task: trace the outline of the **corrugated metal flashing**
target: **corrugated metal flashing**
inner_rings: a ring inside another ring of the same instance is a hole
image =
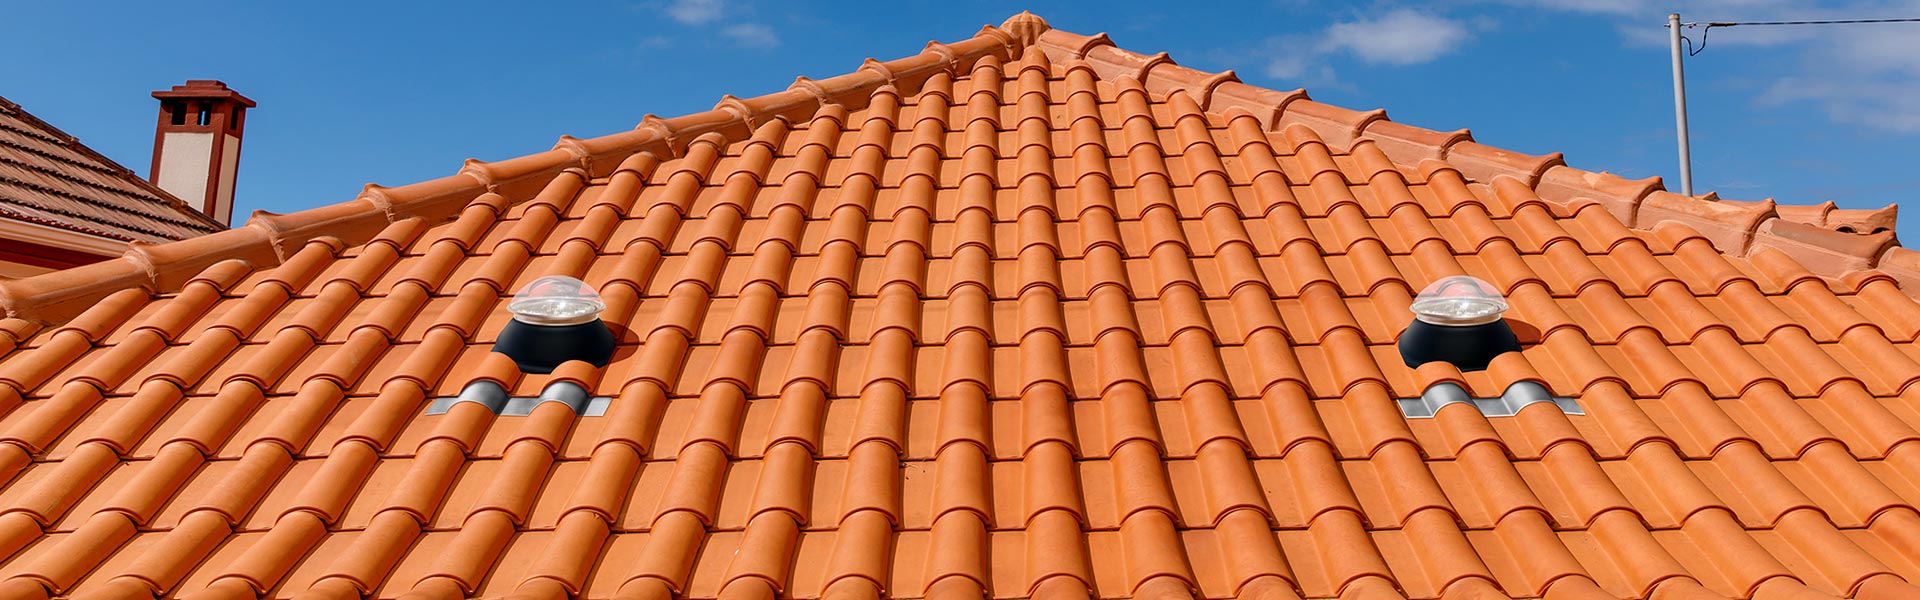
[[[1584,411],[1572,397],[1553,396],[1545,386],[1533,381],[1520,381],[1509,386],[1501,396],[1488,398],[1472,398],[1465,389],[1454,383],[1440,383],[1429,387],[1419,398],[1407,398],[1397,400],[1406,418],[1432,418],[1443,408],[1451,404],[1466,403],[1473,405],[1484,415],[1490,417],[1500,417],[1513,416],[1526,406],[1543,402],[1554,403],[1566,414],[1583,415]]]
[[[539,397],[511,397],[499,383],[484,380],[471,383],[464,387],[459,395],[436,398],[427,408],[426,415],[446,414],[455,404],[462,402],[474,402],[484,406],[499,416],[527,416],[539,405],[546,402],[559,402],[566,405],[579,416],[603,416],[610,402],[610,396],[591,396],[587,390],[572,382],[557,382],[545,387]]]

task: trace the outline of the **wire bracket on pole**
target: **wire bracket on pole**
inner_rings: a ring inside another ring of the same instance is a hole
[[[1701,39],[1697,48],[1693,45],[1693,41],[1684,35],[1679,36],[1686,46],[1686,56],[1690,57],[1698,55],[1706,49],[1708,34],[1713,27],[1718,26],[1729,26],[1729,25],[1718,23],[1708,23],[1701,25]],[[1683,27],[1692,28],[1698,24],[1683,24]]]
[[[1705,50],[1708,34],[1713,27],[1826,25],[1904,23],[1920,23],[1920,17],[1910,18],[1777,21],[1728,22],[1724,21],[1696,22],[1681,22],[1679,13],[1670,13],[1666,26],[1670,31],[1676,121],[1681,189],[1684,195],[1693,196],[1687,113],[1684,82],[1683,58],[1697,55]],[[1681,28],[1701,28],[1701,38],[1697,49],[1693,44],[1693,40],[1682,35]]]

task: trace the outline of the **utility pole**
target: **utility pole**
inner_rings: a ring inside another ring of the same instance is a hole
[[[1671,12],[1668,21],[1670,36],[1676,125],[1677,129],[1681,189],[1682,195],[1693,196],[1690,156],[1688,124],[1684,78],[1681,27],[1680,14]]]

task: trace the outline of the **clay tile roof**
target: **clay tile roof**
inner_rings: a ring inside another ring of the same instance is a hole
[[[1697,198],[1416,127],[1130,52],[1024,14],[969,38],[692,115],[646,119],[636,128],[398,188],[370,186],[360,198],[178,243],[138,247],[124,259],[0,284],[0,480],[0,598],[151,598],[1157,598],[1918,598],[1920,587],[1920,315],[1914,258],[1881,235],[1826,229],[1836,214]],[[503,300],[526,281],[559,273],[597,285],[620,346],[604,370],[574,362],[549,375],[524,375],[489,346],[507,318]],[[1403,366],[1393,348],[1413,294],[1429,281],[1465,272],[1504,290],[1525,347],[1480,371]],[[1488,398],[1518,384],[1574,400],[1582,415],[1545,401],[1500,418],[1450,404],[1431,418],[1405,419],[1395,403],[1443,383]],[[496,413],[556,385],[607,397],[604,416],[578,416],[587,401],[538,403],[522,416]]]
[[[0,218],[11,218],[117,240],[148,242],[167,242],[219,231],[226,228],[111,160],[83,145],[75,138],[29,114],[17,104],[0,97]]]

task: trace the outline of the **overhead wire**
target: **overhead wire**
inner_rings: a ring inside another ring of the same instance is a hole
[[[1682,23],[1682,26],[1691,27],[1703,24],[1711,26],[1729,27],[1747,25],[1753,26],[1790,25],[1862,24],[1887,23],[1920,22],[1920,17],[1909,18],[1867,19],[1783,21],[1731,22],[1692,22]]]
[[[1701,41],[1696,49],[1692,40],[1684,35],[1680,36],[1687,46],[1687,57],[1695,56],[1706,49],[1707,37],[1711,29],[1715,27],[1817,25],[1868,24],[1899,23],[1920,23],[1920,18],[1887,18],[1881,19],[1806,20],[1792,21],[1763,21],[1735,22],[1721,21],[1680,23],[1681,27],[1690,28],[1701,27]]]

